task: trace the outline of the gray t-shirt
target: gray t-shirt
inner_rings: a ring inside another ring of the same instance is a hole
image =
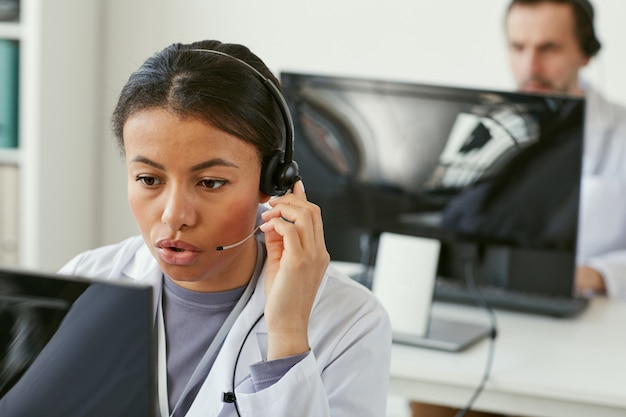
[[[170,410],[172,410],[177,402],[192,374],[231,311],[245,290],[245,286],[228,291],[213,293],[203,293],[191,291],[178,286],[166,277],[164,281],[162,302],[163,306],[167,357],[168,395]],[[186,410],[192,403],[200,387],[199,385],[192,388],[184,401],[179,407]]]

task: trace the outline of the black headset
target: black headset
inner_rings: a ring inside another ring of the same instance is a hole
[[[597,37],[595,33],[594,22],[594,11],[592,6],[589,0],[569,0],[569,3],[583,11],[583,13],[588,20],[590,25],[591,32],[587,39],[582,42],[581,48],[585,54],[589,56],[593,56],[598,53],[601,47],[601,44]]]
[[[280,195],[284,194],[292,188],[295,183],[300,179],[298,164],[293,160],[294,140],[294,125],[288,105],[283,95],[275,84],[258,70],[250,64],[243,60],[215,49],[188,49],[190,51],[211,53],[232,59],[244,65],[255,73],[265,84],[277,103],[282,115],[285,125],[285,135],[284,146],[282,150],[276,150],[271,156],[264,158],[260,179],[260,190],[264,193],[271,196]]]

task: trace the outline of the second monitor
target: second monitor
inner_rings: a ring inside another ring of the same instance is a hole
[[[374,265],[377,239],[381,232],[401,233],[438,239],[442,244],[435,297],[470,301],[464,286],[468,262],[477,271],[476,280],[485,293],[494,293],[495,303],[507,308],[557,315],[570,315],[579,312],[587,304],[574,296],[574,277],[583,139],[584,100],[567,96],[527,94],[371,79],[283,72],[281,79],[294,118],[296,134],[295,156],[306,184],[308,197],[323,208],[327,246],[334,260]],[[569,305],[548,302],[548,307],[514,303],[511,296],[517,292],[575,302]]]

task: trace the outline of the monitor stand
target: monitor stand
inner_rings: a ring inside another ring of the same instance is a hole
[[[458,352],[463,350],[484,338],[490,337],[491,329],[489,326],[483,325],[436,318],[429,318],[427,331],[424,336],[420,336],[413,334],[393,332],[393,342],[403,344],[453,352]]]

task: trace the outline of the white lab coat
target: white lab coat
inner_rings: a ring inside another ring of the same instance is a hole
[[[387,314],[380,303],[370,291],[330,266],[321,283],[311,315],[309,334],[311,350],[308,356],[289,371],[275,384],[259,392],[253,392],[248,365],[265,360],[267,348],[267,327],[263,319],[246,341],[236,369],[236,394],[241,416],[270,417],[290,416],[307,417],[339,416],[380,417],[385,416],[391,348],[391,329]],[[117,279],[150,284],[155,288],[155,307],[159,304],[163,274],[140,236],[116,244],[80,254],[63,267],[59,273],[106,279]],[[246,334],[264,310],[265,297],[263,289],[265,272],[262,271],[253,296],[234,324],[224,343],[211,370],[188,413],[188,417],[237,416],[233,405],[222,402],[222,394],[231,390],[232,376],[235,359]],[[166,364],[159,362],[159,372],[165,372]]]
[[[585,134],[579,230],[577,252],[577,261],[579,265],[588,265],[600,271],[603,275],[609,296],[626,300],[626,109],[611,103],[589,87],[583,86],[586,91]]]

